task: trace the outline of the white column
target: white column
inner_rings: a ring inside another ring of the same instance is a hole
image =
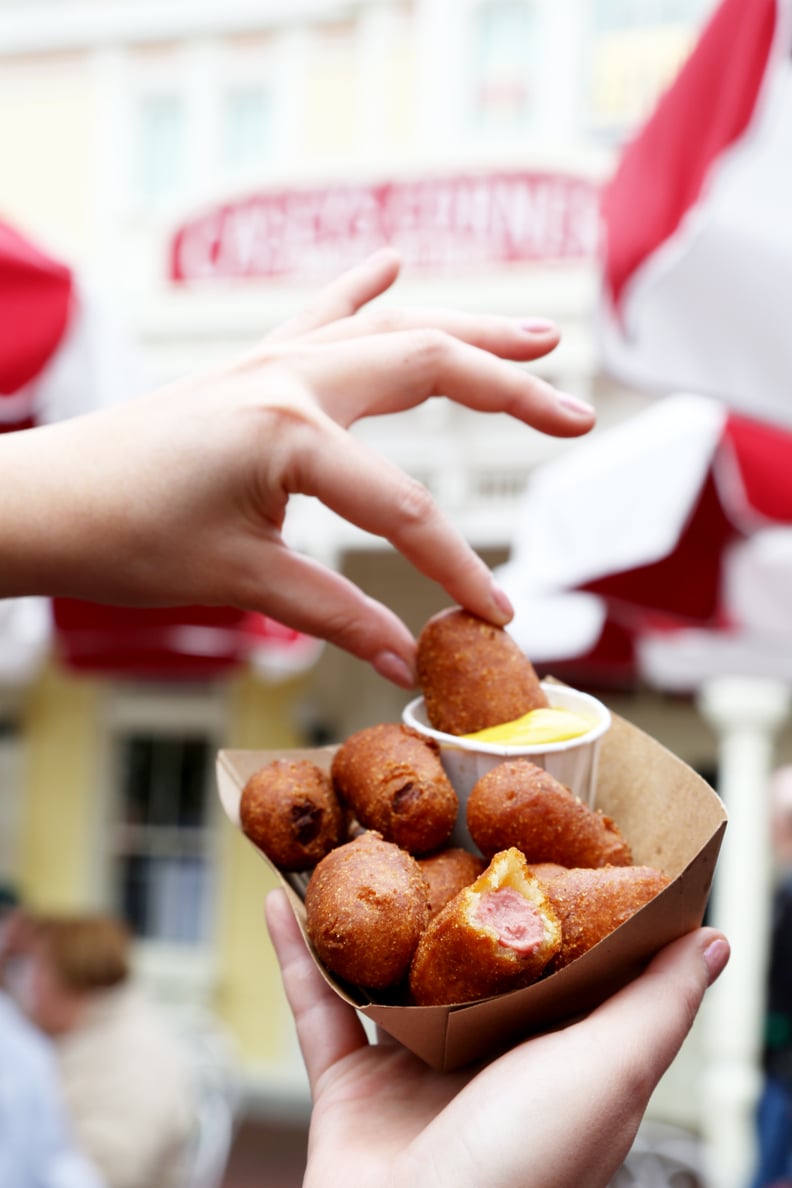
[[[223,183],[221,147],[221,105],[224,99],[223,85],[226,81],[222,69],[220,43],[210,36],[190,41],[184,52],[183,96],[186,108],[186,168],[188,188],[182,197],[183,207],[189,210],[206,201],[207,195],[214,195]]]
[[[304,26],[295,26],[278,33],[274,56],[273,73],[275,120],[273,149],[275,166],[279,174],[288,173],[291,179],[307,172],[311,176],[311,162],[305,160],[305,129],[307,85],[315,46],[315,32]]]
[[[393,100],[394,74],[394,51],[404,24],[403,13],[392,5],[377,5],[363,10],[359,16],[357,28],[357,45],[358,95],[357,102],[361,132],[360,146],[369,159],[381,160],[393,146],[388,142],[392,131],[389,125],[390,105]]]
[[[719,736],[719,791],[730,817],[711,895],[710,921],[727,934],[733,953],[725,972],[706,997],[701,1018],[705,1063],[702,1079],[702,1123],[709,1188],[746,1188],[753,1170],[755,1155],[754,1113],[761,1082],[760,1064],[771,895],[771,864],[767,788],[773,761],[774,739],[789,710],[789,690],[785,684],[769,680],[724,677],[711,680],[701,689],[699,707]]]
[[[465,58],[470,20],[470,0],[416,0],[414,32],[416,49],[416,112],[415,139],[421,157],[442,165],[464,149],[463,136],[466,115],[464,85],[466,65]]]
[[[105,291],[119,293],[126,285],[126,258],[124,250],[126,222],[133,200],[132,194],[134,182],[132,163],[134,155],[135,133],[131,118],[129,59],[127,51],[119,45],[110,44],[95,50],[92,60],[95,93],[94,108],[94,150],[92,271],[96,282]]]

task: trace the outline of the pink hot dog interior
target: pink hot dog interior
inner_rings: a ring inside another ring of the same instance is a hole
[[[542,917],[535,905],[514,889],[506,887],[498,890],[484,892],[478,901],[477,916],[482,924],[496,932],[500,944],[520,954],[532,953],[545,939],[545,925]]]

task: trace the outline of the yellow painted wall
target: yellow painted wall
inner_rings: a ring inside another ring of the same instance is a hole
[[[223,817],[221,854],[218,875],[221,898],[218,915],[217,969],[218,973],[215,1009],[236,1036],[245,1063],[278,1066],[290,1060],[294,1048],[292,1020],[281,985],[280,974],[267,931],[264,915],[264,902],[267,892],[276,886],[275,878],[250,844]],[[244,674],[230,688],[230,728],[229,747],[258,749],[287,748],[302,745],[295,724],[294,707],[302,686],[299,680],[269,687]]]
[[[404,29],[392,48],[393,52],[390,67],[391,82],[387,94],[387,113],[386,128],[389,141],[393,147],[403,148],[408,147],[416,133],[416,111],[414,101],[416,90],[416,66],[414,50],[408,32]]]
[[[72,676],[50,665],[31,691],[25,713],[26,762],[21,828],[21,890],[26,902],[35,910],[78,910],[95,905],[103,858],[95,850],[101,839],[104,741],[101,711],[103,681]],[[236,1037],[245,1062],[278,1068],[294,1059],[293,1027],[264,918],[264,898],[276,882],[264,862],[218,810],[218,927],[215,960],[217,987],[214,1008]],[[299,679],[269,686],[245,673],[229,684],[229,747],[290,748],[302,743],[295,725],[295,703],[302,687]]]
[[[72,260],[92,236],[96,182],[95,137],[95,94],[90,61],[82,54],[51,54],[41,58],[4,58],[0,48],[0,159],[3,163],[0,214],[42,242],[43,246]]]
[[[353,26],[340,26],[324,33],[316,52],[310,75],[306,80],[305,113],[305,149],[311,159],[319,162],[353,150],[359,135],[356,47]]]
[[[695,33],[685,25],[681,24],[621,30],[599,37],[593,49],[588,94],[588,108],[594,123],[630,125],[644,118],[652,108],[661,90],[670,84],[692,47]]]
[[[50,665],[32,689],[25,713],[24,728],[26,745],[25,780],[21,830],[21,878],[23,895],[32,907],[40,909],[68,909],[85,907],[93,891],[96,860],[94,848],[98,834],[97,765],[99,753],[98,715],[101,684],[93,680],[69,678]]]

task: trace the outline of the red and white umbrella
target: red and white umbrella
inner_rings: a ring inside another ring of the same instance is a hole
[[[132,609],[100,606],[79,600],[24,598],[0,600],[0,684],[19,686],[33,679],[52,646],[66,667],[118,676],[201,679],[227,672],[245,662],[269,681],[291,676],[314,664],[322,643],[255,613],[229,608]],[[152,380],[138,350],[101,299],[63,263],[39,249],[15,229],[0,222],[0,433],[57,421],[126,399],[150,387]]]
[[[629,383],[650,393],[692,391],[712,395],[745,414],[792,427],[792,336],[789,331],[792,280],[792,0],[722,0],[678,76],[624,152],[603,196],[604,252],[600,329],[605,367]]]
[[[709,677],[726,674],[792,678],[792,432],[744,417],[709,397],[682,394],[665,398],[623,423],[585,440],[535,472],[518,514],[510,561],[498,574],[518,609],[510,629],[534,662],[581,682],[619,684],[640,679],[665,689],[694,692]]]

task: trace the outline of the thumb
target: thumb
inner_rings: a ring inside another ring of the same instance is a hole
[[[316,966],[307,948],[285,893],[281,889],[270,892],[265,903],[267,923],[280,967],[285,991],[295,1022],[299,1042],[314,1098],[320,1078],[348,1054],[368,1045],[368,1038],[354,1008],[342,1000],[326,982]]]

